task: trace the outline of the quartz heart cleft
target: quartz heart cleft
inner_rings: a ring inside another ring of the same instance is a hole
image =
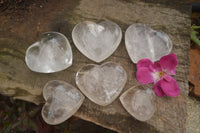
[[[80,23],[75,26],[72,32],[72,35],[73,41],[75,45],[79,50],[80,52],[90,59],[96,62],[100,62],[106,59],[107,58],[116,50],[120,43],[122,38],[122,32],[119,26],[113,22],[109,21],[103,21],[99,23],[96,23],[88,21],[85,21]]]
[[[148,26],[147,25],[138,23],[139,24],[134,24],[128,27],[128,28],[125,33],[125,42],[126,48],[131,59],[134,63],[136,63],[140,60],[144,58],[147,58],[153,61],[153,62],[158,61],[161,57],[166,55],[170,53],[172,49],[172,42],[168,35],[163,32],[154,30]]]
[[[42,116],[45,122],[49,124],[54,125],[59,124],[63,122],[73,115],[79,108],[82,104],[84,99],[84,97],[80,92],[80,91],[71,85],[63,81],[53,80],[54,81],[49,81],[45,86],[43,90],[43,96],[46,102],[42,109]]]
[[[152,90],[146,87],[141,86],[137,86],[129,89],[120,96],[120,100],[125,109],[129,112],[132,116],[141,121],[145,121],[150,119],[153,115],[155,111],[154,100],[154,94]]]
[[[77,72],[76,79],[76,83],[79,88],[90,100],[99,105],[105,106],[113,102],[118,96],[122,90],[126,82],[127,78],[127,76],[125,70],[119,65],[115,63],[111,62],[108,62],[101,65],[98,65],[90,64],[83,67]]]
[[[33,71],[43,73],[51,73],[63,70],[67,68],[72,65],[72,52],[70,44],[68,40],[63,34],[56,32],[49,32],[42,34],[38,41],[33,44],[27,49],[25,59],[27,66]]]

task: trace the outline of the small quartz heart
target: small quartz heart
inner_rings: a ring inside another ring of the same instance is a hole
[[[43,118],[45,122],[51,125],[54,125],[59,124],[63,122],[73,115],[79,108],[82,104],[84,100],[84,96],[82,95],[80,91],[71,85],[63,81],[55,80],[51,81],[49,81],[45,86],[43,90],[43,96],[46,102],[43,107],[41,113]]]
[[[51,73],[63,70],[67,68],[72,65],[72,52],[70,44],[68,40],[63,34],[56,32],[48,32],[41,35],[38,41],[33,44],[27,49],[25,59],[27,66],[33,71],[43,73]]]
[[[124,69],[119,65],[115,63],[111,62],[108,62],[101,65],[98,65],[90,64],[83,67],[77,72],[76,79],[76,83],[79,88],[90,100],[99,105],[105,106],[113,102],[118,96],[122,90],[125,85],[127,79],[127,75]]]
[[[146,87],[141,86],[137,86],[129,89],[120,96],[120,100],[125,109],[129,112],[132,116],[141,121],[145,121],[150,119],[153,115],[155,111],[154,102],[154,94],[152,90]]]
[[[161,57],[170,53],[172,49],[172,42],[168,35],[163,32],[153,30],[148,26],[144,24],[139,24],[141,23],[137,24],[134,24],[128,27],[128,28],[125,33],[125,42],[126,48],[131,59],[134,63],[137,63],[140,59],[147,58],[148,58],[154,62],[159,60]]]
[[[122,38],[122,32],[120,28],[117,24],[110,21],[103,21],[97,24],[97,23],[92,22],[88,21],[85,21],[80,23],[75,26],[72,32],[72,35],[73,41],[75,45],[79,50],[80,52],[90,59],[96,62],[100,62],[106,59],[107,58],[116,50],[120,43]]]

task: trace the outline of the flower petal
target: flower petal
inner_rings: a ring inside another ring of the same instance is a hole
[[[139,82],[143,84],[153,83],[151,82],[155,81],[153,79],[152,72],[148,69],[150,68],[141,67],[143,68],[138,69],[136,75],[136,77],[138,81]]]
[[[172,77],[166,74],[162,77],[167,81],[170,82],[172,78]]]
[[[150,59],[146,58],[139,60],[137,64],[137,69],[141,68],[142,67],[150,67],[148,66],[153,65],[153,63]]]
[[[156,61],[153,65],[154,71],[157,72],[163,71],[162,70],[161,65],[157,62]]]
[[[158,83],[161,88],[165,94],[169,96],[174,97],[178,96],[179,92],[180,94],[180,89],[176,81],[176,79],[175,81],[172,77],[168,76],[167,79],[167,80],[164,78],[159,81],[159,83]]]
[[[168,74],[175,75],[176,75],[176,74],[175,70],[173,70]]]
[[[172,53],[172,54],[167,55],[162,57],[159,61],[159,63],[163,69],[167,71],[169,74],[173,75],[177,74],[175,72],[175,67],[176,67],[178,63],[177,56],[176,55]]]
[[[156,95],[160,97],[166,96],[166,95],[160,87],[159,84],[155,83],[157,84],[154,84],[153,89]]]

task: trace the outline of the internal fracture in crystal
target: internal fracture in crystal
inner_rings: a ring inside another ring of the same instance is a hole
[[[98,65],[90,64],[83,67],[77,72],[76,79],[76,83],[79,88],[90,100],[99,105],[105,106],[113,102],[118,96],[122,90],[126,82],[127,78],[127,76],[125,70],[119,65],[115,63],[111,62],[108,62],[101,65]]]
[[[80,91],[71,85],[63,81],[55,80],[51,81],[49,81],[45,86],[43,90],[43,96],[46,102],[43,107],[41,113],[43,118],[46,123],[53,125],[59,124],[63,122],[73,115],[79,108],[82,105],[84,98]]]
[[[153,62],[158,61],[161,57],[170,53],[172,49],[172,42],[168,35],[166,33],[159,31],[154,30],[148,26],[147,25],[138,23],[139,24],[134,24],[128,27],[128,28],[125,33],[125,42],[126,48],[131,59],[134,63],[137,63],[140,59],[147,58],[153,61]]]
[[[141,86],[137,86],[129,89],[120,96],[120,100],[122,104],[127,111],[128,112],[135,118],[141,121],[145,121],[150,119],[153,115],[155,111],[154,100],[154,94],[152,90],[146,87]]]
[[[25,59],[27,66],[33,71],[43,73],[51,73],[63,70],[67,68],[72,65],[72,52],[70,44],[68,40],[63,34],[56,32],[48,32],[43,34],[42,34],[38,41],[33,44],[28,48],[26,52]]]
[[[119,26],[113,22],[109,21],[103,21],[97,24],[97,23],[92,22],[88,21],[85,21],[80,23],[75,26],[72,32],[72,35],[73,41],[75,45],[79,50],[80,52],[90,59],[96,62],[100,62],[104,60],[110,56],[117,48],[121,41],[122,36],[122,32]]]

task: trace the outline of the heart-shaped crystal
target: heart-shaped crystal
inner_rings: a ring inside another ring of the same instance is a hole
[[[99,105],[105,106],[113,102],[118,96],[122,90],[126,82],[127,78],[127,76],[125,70],[119,65],[115,63],[111,62],[108,62],[101,65],[98,65],[90,64],[83,67],[77,72],[76,79],[76,83],[77,85],[80,89],[90,100]]]
[[[75,46],[78,48],[80,52],[90,59],[96,62],[100,62],[104,60],[112,54],[117,48],[121,41],[122,36],[122,32],[120,28],[117,24],[110,21],[103,21],[99,23],[98,24],[93,22],[87,21],[79,23],[75,26],[72,32],[72,36]]]
[[[154,102],[154,94],[152,90],[148,88],[146,88],[142,86],[137,86],[129,89],[120,96],[120,100],[125,109],[129,112],[132,116],[141,121],[145,121],[150,119],[153,115],[155,111]]]
[[[63,34],[56,32],[49,32],[42,34],[38,41],[33,44],[27,49],[25,59],[27,66],[33,71],[43,73],[51,73],[63,70],[67,68],[72,65],[72,52],[70,44],[68,40]]]
[[[79,108],[82,104],[84,100],[84,96],[82,95],[80,91],[71,85],[63,81],[55,80],[51,81],[49,81],[45,86],[43,90],[43,96],[46,102],[43,107],[41,113],[43,118],[46,123],[53,125],[59,124],[63,122],[73,115]]]
[[[160,59],[161,57],[170,53],[172,49],[172,42],[168,35],[162,32],[153,30],[148,26],[144,24],[139,24],[141,23],[137,24],[134,24],[128,27],[128,28],[125,33],[125,40],[126,48],[131,59],[134,63],[137,63],[140,59],[147,58],[148,58],[154,62]]]

